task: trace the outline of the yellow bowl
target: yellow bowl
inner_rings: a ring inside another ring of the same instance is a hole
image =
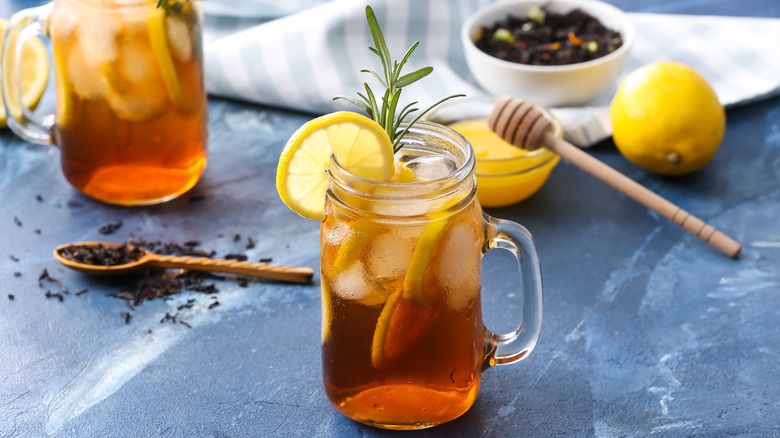
[[[512,158],[488,159],[476,154],[477,197],[484,207],[501,207],[517,203],[529,197],[541,188],[560,159],[558,155],[544,147]],[[465,122],[486,121],[499,97],[493,96],[454,99],[441,105],[426,115],[425,119],[458,129],[457,125]],[[560,123],[546,108],[535,105],[538,110],[552,122],[553,134],[561,139],[563,132]],[[471,142],[482,141],[499,142],[509,146],[491,132],[488,134],[480,132],[480,136],[473,136],[466,131],[464,137]],[[479,145],[474,149],[481,149]]]

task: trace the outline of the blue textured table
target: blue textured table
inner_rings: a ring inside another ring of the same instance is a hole
[[[318,267],[318,223],[297,217],[283,205],[274,191],[275,165],[284,142],[310,115],[213,99],[209,111],[209,165],[200,183],[184,197],[156,207],[122,208],[97,203],[76,193],[61,176],[58,150],[24,143],[6,130],[0,136],[0,437],[197,436],[382,436],[399,434],[368,428],[344,418],[330,406],[321,388],[319,279],[307,287],[252,281],[244,288],[229,280],[215,282],[219,293],[186,292],[167,300],[157,299],[130,310],[123,300],[109,296],[123,288],[121,281],[89,278],[58,267],[50,252],[59,243],[107,238],[121,242],[131,237],[176,242],[196,240],[219,255],[240,252],[254,260],[271,256],[276,263]],[[626,162],[608,141],[588,152],[739,240],[744,245],[741,259],[732,260],[572,166],[562,162],[542,190],[521,205],[489,211],[493,216],[513,219],[529,227],[536,239],[544,271],[545,305],[542,335],[535,352],[521,364],[487,370],[477,404],[460,419],[413,436],[575,436],[579,437],[780,436],[780,116],[780,98],[729,110],[725,141],[712,162],[700,172],[684,178],[655,177]],[[484,314],[492,330],[510,331],[520,304],[508,291],[513,262],[509,254],[490,252],[483,268]],[[662,1],[614,0],[623,10],[780,17],[780,4],[776,0]],[[44,295],[60,286],[37,278],[44,268],[71,290],[62,301]],[[0,5],[0,17],[40,2],[7,0]],[[99,227],[121,221],[123,226],[109,236],[98,234]],[[164,321],[166,312],[191,326]],[[209,309],[214,295],[221,305]],[[132,315],[128,325],[120,311]],[[257,245],[247,250],[249,236]]]

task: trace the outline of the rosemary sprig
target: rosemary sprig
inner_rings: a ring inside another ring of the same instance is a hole
[[[415,42],[407,51],[400,61],[392,61],[381,30],[371,7],[367,5],[366,10],[367,20],[375,47],[368,48],[381,59],[383,70],[383,76],[369,69],[359,70],[374,76],[385,89],[384,94],[381,98],[381,107],[376,96],[368,84],[364,82],[365,94],[357,92],[361,100],[346,96],[335,96],[333,100],[342,99],[348,101],[367,112],[371,118],[384,128],[393,144],[394,152],[401,148],[400,141],[414,123],[436,106],[452,98],[466,96],[462,94],[451,95],[440,100],[418,114],[402,130],[401,125],[402,121],[419,110],[415,107],[417,101],[408,104],[396,115],[402,88],[423,78],[433,71],[433,67],[424,67],[402,76],[401,70],[419,43]]]
[[[186,3],[187,3],[191,0],[157,0],[156,8],[162,8],[168,13],[179,14]]]

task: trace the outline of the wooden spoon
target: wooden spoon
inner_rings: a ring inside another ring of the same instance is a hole
[[[173,269],[177,268],[191,270],[218,272],[250,276],[294,283],[310,283],[313,275],[313,269],[304,267],[292,267],[262,263],[254,263],[242,261],[211,259],[206,257],[166,256],[155,254],[138,247],[127,245],[128,250],[139,249],[142,253],[141,258],[125,264],[109,266],[88,264],[63,257],[61,250],[70,247],[95,247],[99,246],[119,248],[121,244],[106,242],[82,242],[59,245],[53,252],[54,256],[59,262],[67,267],[83,273],[95,275],[111,275],[126,274],[136,270],[150,268]]]
[[[523,149],[532,150],[544,146],[556,153],[566,160],[618,190],[641,204],[685,229],[708,243],[730,257],[738,258],[742,246],[736,241],[662,197],[656,194],[571,144],[550,134],[552,123],[546,118],[531,104],[515,98],[505,96],[498,100],[488,121],[489,128],[507,142]]]

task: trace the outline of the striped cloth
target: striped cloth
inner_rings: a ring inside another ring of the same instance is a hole
[[[434,66],[434,72],[423,80],[404,89],[404,98],[420,102],[418,108],[423,108],[447,95],[459,93],[475,96],[484,94],[470,75],[462,51],[459,34],[462,22],[473,11],[493,0],[334,0],[210,0],[202,3],[205,15],[205,50],[207,86],[210,94],[318,114],[339,110],[356,110],[350,103],[331,100],[336,95],[355,96],[366,81],[377,94],[381,87],[369,74],[359,72],[363,67],[381,71],[379,59],[366,48],[373,45],[365,17],[365,5],[370,4],[376,14],[393,58],[399,59],[415,41],[422,41],[409,61],[406,72],[428,65]],[[727,106],[747,103],[780,93],[780,45],[763,42],[780,42],[780,19],[629,13],[638,35],[623,74],[612,88],[583,107],[555,108],[554,112],[563,124],[566,138],[574,144],[585,147],[609,137],[611,133],[607,106],[624,76],[638,67],[655,61],[672,60],[687,64],[703,75],[714,87],[722,103]]]

